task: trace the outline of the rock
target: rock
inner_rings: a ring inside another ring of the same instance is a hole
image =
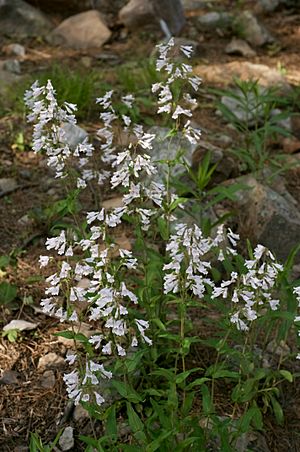
[[[21,73],[21,67],[19,61],[15,59],[10,59],[2,62],[1,67],[2,65],[3,70],[10,72],[10,73],[19,74]]]
[[[249,11],[244,11],[236,17],[235,22],[237,28],[238,28],[239,32],[248,43],[254,46],[262,46],[266,44],[274,41],[274,39],[265,27],[259,23],[256,17]]]
[[[46,370],[43,374],[41,380],[41,386],[46,389],[50,389],[54,387],[56,381],[54,372],[51,370]]]
[[[201,140],[198,145],[194,152],[192,157],[193,161],[193,166],[198,166],[201,162],[207,152],[210,152],[211,157],[209,161],[213,164],[220,162],[223,158],[224,154],[222,149],[206,141],[202,140]]]
[[[3,331],[7,331],[11,330],[16,329],[20,331],[31,330],[36,329],[38,325],[35,323],[30,322],[23,320],[13,320],[3,327]]]
[[[0,196],[4,196],[14,191],[18,186],[18,185],[17,181],[13,178],[1,178],[0,181]]]
[[[86,49],[94,47],[99,48],[111,38],[111,32],[103,21],[102,16],[97,10],[91,10],[70,17],[65,20],[57,27],[51,33],[47,38],[50,43],[76,49]]]
[[[205,0],[182,0],[182,5],[184,10],[187,11],[193,11],[198,9],[205,8],[207,5]]]
[[[75,443],[74,441],[73,428],[70,426],[69,426],[65,428],[62,434],[59,439],[59,445],[62,451],[67,451],[73,448]]]
[[[269,342],[266,349],[271,355],[276,355],[283,358],[287,358],[290,355],[291,351],[291,350],[287,343],[283,340],[281,340],[278,344],[276,340],[273,340]]]
[[[257,6],[259,11],[268,12],[273,12],[279,5],[279,4],[283,2],[280,0],[258,0]]]
[[[292,133],[292,120],[291,116],[288,116],[284,117],[284,112],[279,109],[272,109],[270,115],[271,113],[271,117],[273,117],[273,122],[277,124],[277,125],[291,133]],[[277,120],[276,118],[277,115]]]
[[[283,149],[284,153],[291,154],[295,153],[300,151],[300,140],[292,137],[285,137],[282,141]]]
[[[197,26],[200,31],[207,30],[215,31],[216,28],[222,28],[220,29],[229,28],[231,25],[233,20],[233,16],[231,14],[224,12],[211,12],[203,15],[197,18]]]
[[[221,144],[223,148],[228,148],[233,142],[233,141],[232,137],[221,133],[222,134],[214,134],[214,139],[220,146]]]
[[[194,70],[195,74],[200,76],[205,82],[225,86],[232,84],[233,77],[236,77],[246,81],[249,80],[258,80],[259,85],[266,87],[271,87],[278,86],[284,91],[290,90],[290,86],[284,76],[276,69],[270,68],[269,66],[262,64],[257,64],[246,61],[234,61],[229,63],[212,65],[202,64],[195,67]]]
[[[24,58],[26,53],[25,48],[24,46],[17,43],[13,43],[6,45],[3,49],[4,53],[7,55],[16,56],[22,59]]]
[[[219,175],[218,179],[218,183],[222,180],[227,179],[232,173],[236,165],[233,159],[229,156],[224,154],[222,149],[208,142],[201,140],[197,148],[193,154],[193,162],[192,164],[193,168],[197,169],[201,163],[205,155],[209,151],[211,154],[211,158],[210,160],[211,164],[217,164],[214,173],[212,177],[215,181],[216,176]],[[225,176],[220,179],[220,175]]]
[[[58,367],[65,364],[65,362],[64,358],[56,354],[57,353],[50,352],[43,356],[41,356],[38,362],[38,369],[40,369],[50,367]]]
[[[18,372],[11,370],[8,370],[4,371],[0,379],[0,386],[1,384],[5,385],[18,384],[19,382],[18,378],[20,376]]]
[[[119,21],[124,24],[126,28],[134,30],[139,27],[153,23],[156,19],[153,4],[147,0],[130,0],[119,12]]]
[[[73,416],[74,421],[79,423],[88,419],[89,419],[89,414],[87,410],[83,408],[84,407],[80,404],[74,407]]]
[[[184,12],[182,7],[181,0],[150,0],[154,8],[155,16],[159,18],[161,27],[167,37],[175,36],[179,34],[183,28],[185,24],[185,19]]]
[[[250,126],[254,125],[260,120],[264,120],[264,104],[258,100],[259,95],[264,95],[266,90],[258,86],[258,92],[258,96],[254,92],[250,91],[246,94],[242,92],[238,89],[234,89],[232,97],[226,95],[221,97],[221,102],[236,118],[240,122],[246,123]],[[245,106],[246,104],[248,108],[246,110]]]
[[[239,39],[233,38],[230,43],[226,46],[225,51],[227,54],[240,55],[246,57],[252,57],[256,55],[256,52],[251,48],[247,42],[241,39]]]
[[[237,200],[235,202],[240,215],[240,223],[242,226],[241,234],[252,240],[252,242],[260,243],[270,249],[280,261],[285,261],[293,247],[299,244],[300,240],[300,219],[299,206],[292,196],[283,196],[267,186],[263,185],[251,176],[245,176],[234,180],[234,182],[245,184],[251,188],[250,190],[241,190],[236,193]],[[299,263],[300,257],[298,253],[295,263]]]
[[[192,164],[193,154],[197,146],[192,144],[179,132],[176,136],[165,138],[170,131],[170,129],[156,126],[150,128],[148,132],[155,135],[155,138],[152,142],[152,149],[148,151],[154,161],[165,160],[172,160],[176,158],[180,150],[184,150],[184,157],[187,163],[191,166]],[[164,181],[167,169],[167,165],[163,163],[158,163],[158,173],[153,176],[153,180],[160,183]],[[185,172],[185,171],[182,165],[175,165],[171,170],[172,176],[179,176]]]
[[[271,452],[264,437],[260,432],[254,431],[250,431],[242,434],[235,440],[234,446],[236,451],[243,452]]]
[[[119,21],[124,24],[127,29],[132,30],[153,23],[161,24],[160,25],[166,36],[169,38],[173,35],[177,35],[182,29],[185,23],[185,19],[182,6],[180,0],[131,0],[119,11]]]
[[[60,138],[63,144],[68,144],[71,149],[75,149],[77,145],[81,143],[88,137],[88,133],[83,129],[75,124],[67,123],[63,123],[61,127],[62,132]]]
[[[102,207],[106,209],[111,209],[121,207],[125,206],[124,205],[123,198],[122,196],[118,196],[116,197],[110,198],[102,202]]]
[[[89,56],[83,56],[80,60],[80,62],[84,67],[88,69],[89,67],[90,69],[93,63],[93,59]]]
[[[6,98],[8,94],[11,94],[12,89],[15,89],[16,84],[18,84],[22,80],[21,76],[15,74],[2,69],[0,68],[0,95],[4,97],[5,96]]]
[[[44,14],[34,7],[21,0],[0,0],[0,35],[5,35],[9,37],[15,37],[22,38],[44,36],[52,27],[51,23]]]
[[[32,218],[30,218],[28,214],[23,215],[21,218],[18,219],[18,224],[21,226],[25,227],[32,226],[34,222]]]

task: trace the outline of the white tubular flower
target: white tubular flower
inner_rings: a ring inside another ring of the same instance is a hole
[[[96,99],[96,103],[100,105],[105,109],[107,109],[111,107],[111,99],[114,91],[112,90],[107,92],[106,92],[104,96]]]
[[[151,149],[152,147],[152,142],[155,138],[155,134],[145,133],[144,134],[139,140],[138,143],[143,149]]]
[[[63,255],[65,250],[66,244],[66,242],[65,231],[62,231],[60,235],[56,237],[46,239],[46,246],[47,250],[53,249],[57,250],[58,254]]]
[[[128,94],[126,95],[121,97],[122,102],[129,108],[132,108],[133,103],[135,100],[134,96],[132,94]]]
[[[191,85],[196,92],[198,90],[201,83],[201,79],[199,77],[195,76],[191,77],[190,78],[189,76],[188,81]]]
[[[187,109],[183,109],[182,107],[178,105],[175,110],[172,116],[172,118],[176,120],[180,115],[184,115],[190,117],[192,116],[192,112],[191,111]]]
[[[50,260],[50,257],[48,256],[41,256],[40,255],[39,260],[40,267],[44,267],[47,266]]]
[[[188,58],[190,58],[193,52],[193,47],[190,45],[183,45],[179,47],[181,48],[180,49],[184,55]]]
[[[136,319],[135,322],[137,326],[139,332],[142,337],[142,338],[148,345],[152,345],[152,340],[148,337],[145,335],[145,331],[149,328],[149,322],[140,319]]]

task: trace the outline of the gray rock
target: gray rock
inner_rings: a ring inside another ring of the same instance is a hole
[[[99,48],[111,38],[111,32],[104,22],[101,14],[95,10],[91,10],[70,17],[65,20],[47,36],[47,40],[54,45],[61,45],[72,48],[77,49]]]
[[[135,29],[139,27],[153,23],[156,19],[154,9],[152,3],[146,0],[130,0],[119,12],[119,21],[124,24],[126,28],[131,29]]]
[[[199,16],[197,19],[197,25],[200,31],[207,30],[214,30],[217,28],[221,28],[221,29],[230,27],[233,21],[233,17],[231,14],[224,12],[212,12]]]
[[[52,28],[52,24],[42,12],[32,6],[21,0],[0,0],[0,35],[5,35],[11,37],[18,37],[18,38],[43,36]]]
[[[241,39],[239,39],[233,38],[230,43],[226,46],[225,51],[227,54],[240,55],[246,57],[252,57],[256,55],[256,52],[251,48],[247,42]]]
[[[64,358],[56,354],[57,353],[50,352],[43,356],[41,356],[38,362],[38,369],[40,369],[50,367],[58,367],[65,364],[65,362]]]
[[[195,150],[192,157],[193,161],[193,166],[198,163],[200,163],[207,152],[210,152],[210,157],[211,155],[210,162],[213,164],[220,162],[223,159],[224,155],[223,150],[209,142],[202,140],[201,140],[199,144]]]
[[[197,146],[192,144],[180,133],[172,137],[167,137],[167,136],[171,129],[155,126],[149,129],[149,133],[154,134],[155,138],[152,143],[152,149],[148,151],[154,161],[165,160],[174,160],[181,151],[184,151],[184,158],[189,165],[192,165],[193,154]],[[167,164],[163,163],[158,163],[158,173],[152,177],[157,182],[162,183],[165,178],[166,172],[168,168]],[[179,176],[185,172],[183,165],[176,165],[171,168],[172,176]]]
[[[46,389],[50,389],[54,387],[56,381],[54,372],[51,370],[46,370],[43,374],[41,380],[41,386]]]
[[[263,185],[251,176],[245,176],[235,180],[235,182],[243,183],[250,187],[250,190],[242,190],[237,193],[236,207],[239,209],[240,217],[240,224],[243,225],[243,235],[249,237],[253,242],[260,243],[270,249],[280,261],[286,260],[292,248],[300,243],[300,218],[299,207],[296,202],[291,196],[285,197],[267,186]],[[296,256],[296,263],[299,262],[300,256]]]
[[[28,214],[23,215],[21,218],[18,219],[18,224],[24,227],[32,226],[34,222],[32,218],[30,218]]]
[[[73,428],[70,426],[69,426],[65,428],[62,434],[59,439],[59,445],[62,451],[67,451],[73,448],[75,443],[74,439]]]
[[[281,340],[278,344],[276,340],[273,340],[269,342],[266,349],[271,355],[277,355],[277,357],[287,358],[291,353],[291,350],[287,343],[283,340]]]
[[[221,96],[221,103],[225,106],[231,111],[240,122],[244,122],[250,125],[253,125],[263,118],[264,112],[264,107],[261,102],[259,102],[256,95],[251,91],[247,93],[247,97],[242,94],[240,90],[234,90],[235,97],[227,96]],[[264,89],[260,87],[261,94],[264,94]],[[244,108],[247,103],[248,109]]]
[[[18,185],[17,181],[13,178],[1,178],[0,181],[0,196],[4,196],[14,191],[18,186]]]
[[[274,39],[268,31],[263,25],[259,23],[256,17],[249,11],[245,11],[238,15],[235,21],[236,26],[243,38],[247,40],[250,45],[257,46],[262,46],[266,44],[274,41]]]
[[[37,328],[38,324],[34,323],[19,319],[20,320],[13,320],[11,321],[3,327],[3,331],[7,331],[11,330],[16,329],[20,331],[32,330]]]
[[[282,0],[258,0],[258,6],[260,10],[267,12],[272,12],[281,4],[279,3],[283,3]]]
[[[150,24],[159,24],[167,37],[171,37],[171,35],[177,35],[182,29],[185,23],[185,19],[182,6],[180,0],[130,0],[119,12],[119,21],[124,24],[127,29],[134,30],[137,28]]]
[[[85,130],[78,126],[74,124],[68,123],[63,123],[61,127],[62,132],[60,138],[63,144],[68,144],[71,149],[75,149],[77,145],[81,143],[88,137],[88,133]]]
[[[292,133],[292,118],[293,117],[289,116],[288,117],[277,120],[276,123],[277,124],[281,127]],[[279,109],[274,109],[271,111],[271,115],[274,119],[275,120],[277,115],[282,115],[283,112]]]
[[[25,47],[24,46],[17,43],[12,43],[5,46],[4,50],[7,55],[13,55],[23,59],[26,53]]]
[[[10,72],[10,73],[19,74],[21,73],[21,67],[19,61],[15,59],[11,59],[3,61],[1,67],[2,65],[3,70]]]
[[[5,371],[4,371],[0,379],[0,386],[1,384],[5,385],[18,384],[20,375],[19,376],[18,372],[11,370],[7,370]]]
[[[199,9],[204,8],[208,5],[207,4],[205,0],[182,0],[182,5],[184,10],[187,11],[191,11]]]
[[[153,4],[155,15],[159,18],[160,24],[162,29],[165,33],[169,37],[178,35],[181,31],[185,24],[185,18],[183,8],[180,0],[149,0]]]
[[[86,420],[87,419],[89,419],[89,414],[87,410],[83,408],[84,407],[80,404],[74,407],[73,416],[74,421],[79,423]]]

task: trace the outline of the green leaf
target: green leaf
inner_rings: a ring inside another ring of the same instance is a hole
[[[254,406],[256,405],[252,406],[244,413],[239,422],[239,430],[243,433],[249,431],[251,423],[254,422],[256,428],[260,429],[263,427],[262,416],[260,409],[256,406]]]
[[[199,378],[194,381],[188,385],[188,386],[184,389],[189,390],[195,387],[196,386],[201,386],[205,383],[211,380],[212,379],[205,377],[201,377],[203,378]]]
[[[200,368],[195,368],[181,373],[177,375],[175,380],[176,384],[179,384],[186,380],[186,378],[194,372],[201,370],[200,369]]]
[[[55,336],[63,337],[67,339],[71,339],[84,343],[88,342],[88,340],[86,336],[84,334],[80,333],[75,333],[72,331],[60,331],[52,334]]]
[[[184,418],[187,417],[190,412],[192,408],[196,391],[191,391],[193,392],[187,392],[182,404],[181,411],[183,415]]]
[[[145,433],[144,432],[144,425],[140,418],[134,410],[131,404],[132,403],[126,402],[127,412],[129,425],[134,434],[135,438],[139,440],[141,442],[145,444],[147,442]]]
[[[115,405],[112,405],[108,410],[108,414],[106,422],[106,434],[107,436],[117,438],[117,424],[116,413],[116,409]]]
[[[111,382],[112,386],[116,389],[121,396],[131,402],[135,403],[142,402],[143,400],[139,394],[127,383],[122,382],[120,381],[114,380]]]
[[[10,261],[10,257],[5,255],[1,255],[3,256],[0,256],[0,269],[6,268],[9,265]]]
[[[16,298],[17,294],[17,288],[16,286],[11,284],[4,281],[0,283],[0,304],[8,304],[14,300]]]
[[[175,433],[172,429],[171,431],[162,432],[159,436],[158,438],[157,438],[149,444],[147,446],[145,450],[147,451],[145,452],[154,452],[160,448],[162,442],[167,438]]]
[[[213,413],[214,411],[214,407],[210,392],[206,384],[203,384],[201,387],[202,398],[203,414],[207,416]]]
[[[20,332],[20,330],[18,329],[10,329],[2,333],[2,336],[7,338],[11,343],[16,342],[17,339]]]
[[[183,203],[187,202],[187,198],[180,197],[176,199],[171,203],[171,205],[169,207],[169,211],[171,212],[176,209],[179,205],[180,204],[185,204]]]
[[[279,372],[285,379],[291,383],[293,382],[293,377],[292,373],[286,370],[280,370]]]
[[[223,369],[225,370],[216,370],[216,372],[212,373],[211,377],[216,379],[219,378],[226,378],[239,379],[239,373],[237,372],[227,370]]]
[[[273,395],[270,395],[271,402],[272,404],[273,410],[276,420],[279,425],[282,425],[284,421],[284,417],[282,407]]]
[[[169,234],[168,225],[166,219],[163,217],[159,217],[157,220],[157,224],[159,232],[163,240],[168,240],[169,238]]]

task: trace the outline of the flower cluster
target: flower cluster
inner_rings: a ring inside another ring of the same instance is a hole
[[[98,171],[88,166],[95,149],[86,140],[72,149],[64,139],[64,124],[76,125],[74,114],[76,107],[66,102],[62,108],[58,106],[52,85],[49,81],[46,86],[39,87],[36,83],[26,94],[26,105],[30,110],[29,121],[34,122],[33,148],[37,153],[44,149],[48,158],[48,165],[56,169],[56,177],[63,177],[67,174],[66,162],[70,157],[78,159],[80,172],[77,182],[77,187],[84,188],[89,180],[96,178],[99,183],[108,180],[112,190],[122,188],[122,204],[118,207],[107,209],[103,208],[86,213],[87,235],[79,238],[69,231],[61,231],[57,237],[48,238],[46,242],[47,250],[58,254],[59,269],[46,279],[48,285],[41,303],[44,312],[74,325],[86,319],[93,325],[94,333],[87,340],[89,347],[93,347],[94,353],[92,358],[77,349],[66,356],[68,364],[78,366],[64,377],[68,394],[76,404],[93,400],[100,406],[105,401],[99,390],[100,380],[112,378],[112,373],[103,366],[114,358],[126,357],[129,349],[143,343],[151,346],[152,340],[148,335],[149,321],[142,318],[142,314],[138,309],[140,301],[130,276],[141,277],[143,266],[131,251],[118,247],[114,239],[114,229],[118,227],[126,216],[143,231],[148,231],[155,217],[163,216],[172,224],[173,232],[165,248],[170,260],[163,266],[164,278],[164,294],[191,293],[200,300],[208,293],[212,299],[220,299],[230,303],[231,309],[230,321],[240,330],[248,330],[251,322],[260,316],[267,307],[273,310],[278,309],[279,300],[273,298],[276,281],[282,268],[267,249],[260,245],[255,248],[253,259],[245,261],[245,271],[241,274],[232,271],[229,279],[216,285],[212,277],[212,267],[214,262],[222,262],[226,258],[237,254],[236,247],[239,236],[230,230],[225,233],[223,226],[219,227],[214,237],[205,237],[198,225],[177,224],[170,207],[178,199],[175,194],[171,194],[169,186],[152,181],[152,176],[156,174],[158,162],[153,162],[150,155],[155,135],[148,132],[141,125],[133,124],[129,116],[117,114],[113,106],[113,90],[96,100],[102,109],[100,116],[103,126],[97,133],[100,143],[101,162],[110,166]],[[172,38],[169,43],[158,45],[159,55],[156,70],[166,72],[166,82],[155,83],[151,90],[158,94],[158,113],[169,113],[175,122],[176,131],[181,125],[183,133],[193,145],[200,139],[200,130],[191,126],[192,108],[197,101],[188,94],[183,94],[182,99],[174,98],[172,84],[178,80],[186,81],[194,90],[198,89],[200,79],[192,75],[192,68],[189,64],[171,62],[169,53],[175,43]],[[116,144],[114,133],[114,122],[121,119],[123,128],[130,139],[128,146],[120,150]],[[128,109],[132,108],[134,97],[130,94],[120,99]],[[181,52],[189,58],[192,51],[191,46],[180,46]],[[40,266],[45,267],[53,257],[40,256]],[[300,306],[300,289],[296,287],[295,292]]]
[[[209,274],[213,261],[224,261],[224,252],[228,254],[235,255],[237,250],[231,246],[225,244],[227,238],[231,245],[236,245],[234,237],[238,237],[229,230],[226,236],[223,225],[218,228],[215,238],[209,237],[204,237],[203,233],[199,227],[195,224],[191,227],[186,224],[177,224],[175,227],[175,233],[172,234],[166,248],[170,256],[170,262],[164,265],[163,270],[165,271],[164,282],[164,293],[166,294],[170,292],[175,293],[188,291],[192,291],[194,295],[202,299],[208,287],[215,289],[215,285]]]
[[[170,114],[172,119],[177,122],[182,117],[191,118],[193,114],[191,109],[197,107],[197,101],[188,93],[183,93],[182,100],[182,105],[179,104],[180,99],[174,97],[172,90],[172,86],[177,80],[186,81],[196,92],[202,80],[193,74],[191,65],[184,63],[174,63],[169,56],[171,51],[175,44],[174,38],[171,38],[168,43],[158,45],[159,56],[157,60],[156,67],[157,71],[166,73],[167,77],[165,82],[154,83],[151,91],[158,94],[158,114],[165,113]],[[189,118],[183,125],[183,133],[192,144],[197,144],[201,135],[200,129],[193,127]],[[192,54],[193,50],[192,46],[186,45],[181,45],[180,50],[186,57],[190,58]]]
[[[232,312],[230,319],[231,323],[235,324],[238,330],[247,331],[251,323],[263,314],[267,307],[273,311],[279,309],[280,300],[274,298],[274,291],[278,277],[283,268],[275,259],[273,255],[268,249],[261,245],[257,245],[254,251],[252,259],[245,261],[246,272],[240,275],[236,272],[232,272],[229,280],[223,281],[219,287],[215,287],[211,298],[222,298],[225,300],[231,300]]]

